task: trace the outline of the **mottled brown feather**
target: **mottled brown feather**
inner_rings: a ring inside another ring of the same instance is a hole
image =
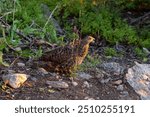
[[[50,62],[48,64],[52,63],[50,64],[52,65],[44,65],[48,67],[46,68],[45,66],[44,68],[50,71],[53,71],[50,69],[53,69],[55,71],[69,73],[71,71],[77,66],[81,64],[88,53],[89,45],[92,41],[93,43],[94,38],[90,36],[86,37],[85,39],[81,40],[77,40],[67,45],[59,47],[56,48],[43,54],[41,58],[39,59],[46,62]]]

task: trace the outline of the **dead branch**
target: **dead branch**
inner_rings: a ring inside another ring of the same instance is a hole
[[[142,16],[137,18],[130,22],[132,23],[130,23],[131,25],[136,24],[140,24],[149,18],[150,18],[150,12],[147,13]]]
[[[25,46],[29,46],[30,43],[30,46],[34,44],[37,45],[47,45],[52,47],[52,49],[55,45],[56,47],[56,44],[50,44],[49,42],[42,40],[38,39],[40,40],[36,39],[36,37],[32,37],[26,36],[23,32],[18,29],[17,28],[14,32],[19,36],[24,39],[28,41],[29,42],[31,42]],[[12,27],[10,25],[0,18],[0,23],[1,23],[3,28],[7,28],[8,30]],[[15,50],[15,49],[11,47],[11,46],[7,44],[9,48],[13,50],[14,52]]]

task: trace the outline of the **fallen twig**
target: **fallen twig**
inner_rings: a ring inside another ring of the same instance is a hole
[[[16,59],[11,63],[9,67],[12,67],[17,61],[20,57],[16,57],[18,58],[14,58]]]
[[[13,30],[16,34],[29,41],[30,43],[31,39],[30,38],[26,36],[18,29],[14,30]],[[3,27],[9,29],[11,28],[11,26],[3,20],[2,19],[1,17],[0,20],[0,21]]]
[[[146,18],[150,18],[150,12],[149,12],[147,13],[142,16],[137,18],[132,21],[131,22],[130,24],[132,25],[137,23],[140,24],[142,24],[137,22],[144,22],[144,21],[148,19]]]
[[[47,45],[52,47],[53,48],[58,45],[56,44],[51,44],[48,42],[44,40],[34,40],[34,44],[39,45]]]

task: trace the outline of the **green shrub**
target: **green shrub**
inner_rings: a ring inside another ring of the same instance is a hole
[[[143,50],[138,47],[134,49],[136,50],[135,51],[138,56],[145,57],[146,55],[143,51]]]
[[[79,38],[77,34],[73,32],[73,27],[76,26],[79,30],[82,36],[89,35],[93,35],[96,37],[98,36],[110,43],[109,44],[113,45],[117,43],[129,44],[138,45],[139,47],[143,47],[150,48],[150,36],[149,27],[140,29],[138,29],[128,25],[127,22],[122,19],[120,14],[122,10],[130,9],[139,8],[139,5],[148,5],[148,0],[143,0],[145,1],[139,0],[96,0],[93,2],[95,0],[36,0],[15,0],[15,2],[12,0],[0,0],[0,16],[3,16],[6,21],[11,24],[11,28],[9,32],[6,36],[6,40],[12,47],[17,47],[21,39],[14,32],[14,30],[19,29],[23,31],[27,35],[31,34],[41,38],[46,39],[50,42],[55,43],[62,44],[64,37],[59,37],[54,26],[53,22],[49,21],[43,17],[43,13],[41,9],[41,4],[46,4],[50,7],[51,11],[58,5],[57,9],[53,15],[59,22],[61,26],[65,31],[65,35],[68,39],[72,39]],[[112,56],[117,54],[113,49],[106,49],[106,56],[107,54]],[[7,46],[4,44],[0,48],[1,50]]]
[[[116,50],[113,48],[108,48],[108,47],[104,49],[104,54],[107,56],[116,56],[117,54]]]
[[[127,24],[128,23],[124,21],[120,18],[119,11],[117,8],[112,9],[108,4],[106,5],[105,5],[108,1],[106,0],[105,1],[96,3],[99,5],[95,5],[91,4],[93,2],[91,1],[85,1],[81,5],[80,0],[75,0],[69,1],[71,0],[65,0],[65,2],[63,1],[60,2],[60,7],[56,15],[56,16],[61,22],[61,24],[70,35],[73,29],[73,26],[77,26],[80,31],[81,31],[82,35],[88,35],[86,34],[95,35],[100,35],[109,42],[109,43],[114,44],[119,42],[129,44],[136,44],[138,38],[135,29]],[[73,37],[69,35],[67,35],[70,37]],[[54,0],[57,1],[59,0]]]
[[[86,71],[91,68],[95,68],[98,64],[100,64],[101,61],[100,61],[99,57],[95,55],[96,56],[93,56],[87,55],[86,59],[84,61],[81,65],[80,67],[79,65],[79,70],[82,71]]]

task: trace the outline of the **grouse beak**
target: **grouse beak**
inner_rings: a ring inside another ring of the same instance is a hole
[[[94,37],[92,43],[95,43],[95,39]]]
[[[88,36],[88,43],[94,43],[95,42],[95,38],[91,36]]]

